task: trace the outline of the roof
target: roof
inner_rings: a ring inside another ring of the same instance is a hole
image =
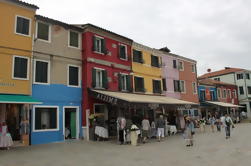
[[[46,17],[39,15],[35,15],[35,18],[38,20],[53,24],[59,25],[67,29],[70,29],[75,30],[81,32],[83,31],[83,29],[77,26],[76,26],[69,24],[56,20]]]
[[[39,7],[35,5],[28,3],[18,0],[5,0],[16,4],[23,6],[35,9],[39,9]]]
[[[207,78],[199,80],[198,79],[199,84],[204,85],[212,85],[210,86],[219,85],[232,86],[236,86],[236,85],[223,82],[211,79]]]
[[[77,25],[83,28],[84,29],[90,27],[92,27],[96,29],[110,33],[117,36],[128,40],[132,42],[133,40],[129,38],[116,33],[111,31],[98,26],[94,25],[90,23],[88,23],[86,24]]]
[[[206,103],[219,106],[223,107],[234,108],[239,108],[244,106],[235,105],[230,103],[219,102],[217,101],[206,101]]]
[[[217,76],[224,75],[237,72],[242,71],[245,69],[238,68],[234,68],[226,67],[225,69],[213,72],[207,73],[203,75],[198,77],[198,79],[208,78]]]
[[[94,92],[99,99],[109,100],[107,97],[107,96],[115,98],[126,102],[133,103],[145,103],[158,104],[177,105],[199,105],[196,103],[190,102],[177,99],[164,96],[151,95],[141,94],[130,93],[116,92],[100,90],[91,90],[91,92]],[[98,97],[99,94],[105,95],[103,96]]]
[[[23,104],[41,104],[43,103],[39,101],[34,99],[30,96],[24,95],[15,95],[5,94],[1,94],[0,97],[0,103],[8,103]]]

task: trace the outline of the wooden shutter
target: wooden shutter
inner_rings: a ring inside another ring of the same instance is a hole
[[[132,76],[130,75],[128,75],[126,76],[127,80],[127,90],[130,92],[132,92]]]
[[[162,79],[163,91],[167,91],[166,84],[166,79],[164,78]]]
[[[108,89],[108,78],[107,71],[105,70],[102,71],[102,76],[103,88]]]
[[[137,62],[137,59],[138,55],[137,57],[137,51],[133,49],[133,61],[136,62]]]
[[[151,66],[156,66],[154,63],[154,57],[155,56],[151,55]]]
[[[107,53],[106,46],[106,41],[107,40],[103,39],[101,41],[101,52],[105,54]]]
[[[94,67],[92,70],[92,87],[95,88],[96,86],[96,69]]]
[[[121,74],[118,74],[118,88],[120,92],[122,89],[122,78]]]
[[[142,91],[141,89],[142,92],[146,92],[146,90],[144,84],[144,78],[140,78],[142,79],[142,89],[141,87]]]
[[[173,68],[175,68],[176,70],[177,66],[177,61],[175,60],[173,60]]]
[[[96,37],[94,35],[92,38],[93,43],[92,47],[92,51],[96,51],[97,50],[96,41]]]

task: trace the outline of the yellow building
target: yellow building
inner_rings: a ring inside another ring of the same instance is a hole
[[[34,18],[36,10],[39,7],[20,1],[0,0],[0,26],[1,24],[0,33],[0,94],[16,94],[31,95],[31,84],[32,82],[31,77],[31,68],[32,46],[33,37],[35,26],[35,22]]]
[[[133,86],[134,92],[138,93],[153,94],[161,94],[163,89],[162,86],[162,82],[161,61],[161,57],[153,53],[153,49],[143,45],[134,42],[133,45],[133,52],[132,50],[133,58],[132,62],[133,80]]]

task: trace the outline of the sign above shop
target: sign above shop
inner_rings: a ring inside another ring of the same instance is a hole
[[[99,93],[99,95],[98,93],[96,98],[101,100],[115,105],[116,103],[117,105],[117,98],[116,98],[102,94]]]
[[[0,86],[9,87],[14,87],[16,85],[14,83],[10,83],[0,82]]]

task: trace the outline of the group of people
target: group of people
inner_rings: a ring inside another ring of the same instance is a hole
[[[165,120],[163,115],[160,115],[158,119],[155,121],[150,122],[147,116],[142,119],[141,124],[136,123],[134,120],[127,120],[123,117],[118,117],[117,121],[118,135],[118,139],[120,143],[121,144],[130,143],[133,145],[137,145],[137,143],[141,141],[143,144],[147,142],[149,138],[157,138],[159,142],[162,141],[167,134],[168,132],[166,127],[168,123],[166,119]]]
[[[13,145],[13,141],[11,136],[9,132],[8,133],[8,128],[6,123],[5,122],[1,122],[3,123],[0,123],[0,148],[3,149],[8,149]]]

